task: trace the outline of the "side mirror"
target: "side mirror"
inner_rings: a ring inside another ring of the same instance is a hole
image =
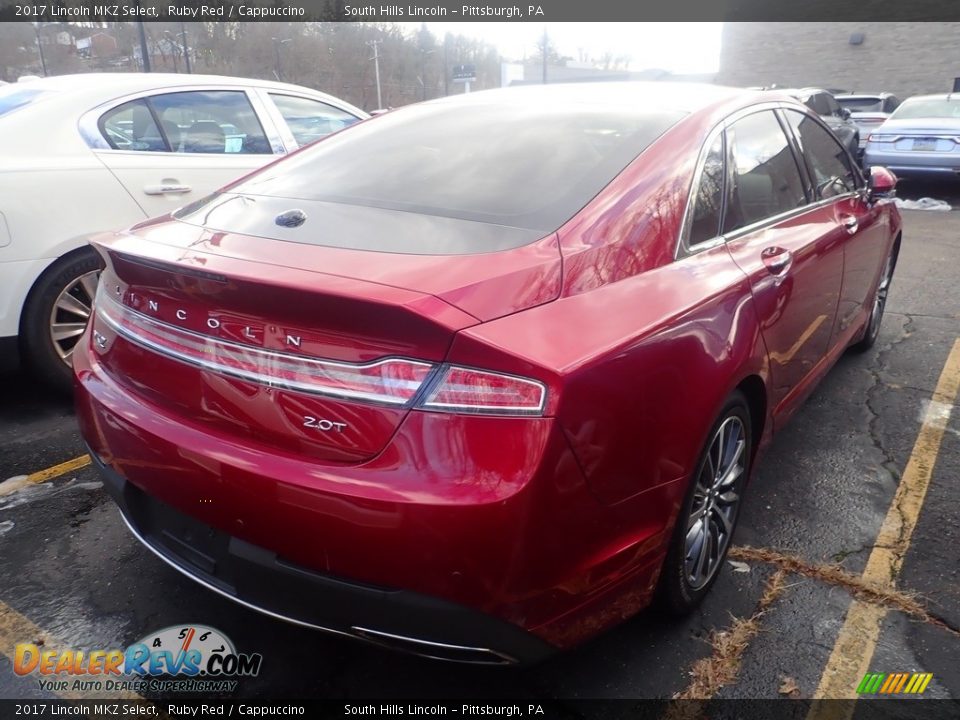
[[[884,167],[878,166],[871,166],[869,170],[868,193],[868,201],[873,202],[882,199],[892,198],[895,194],[895,190],[897,182],[897,178],[894,173]]]
[[[839,113],[840,117],[845,120],[850,119],[851,115],[851,111],[847,108],[841,106]]]

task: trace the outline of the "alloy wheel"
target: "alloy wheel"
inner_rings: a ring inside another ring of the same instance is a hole
[[[61,291],[52,307],[49,325],[50,338],[54,349],[63,362],[69,366],[72,360],[72,352],[84,330],[91,313],[100,273],[98,269],[83,274],[72,281]]]
[[[685,540],[684,570],[687,582],[693,591],[701,588],[709,582],[717,571],[731,539],[740,500],[740,479],[746,469],[746,432],[740,417],[727,417],[716,431],[698,473],[691,510],[687,520],[687,530]]]
[[[876,292],[874,305],[870,320],[869,334],[872,338],[878,334],[883,315],[892,278],[893,260],[893,255],[888,257],[885,268]]]

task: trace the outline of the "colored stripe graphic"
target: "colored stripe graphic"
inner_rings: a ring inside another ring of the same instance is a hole
[[[868,694],[919,694],[923,693],[933,677],[931,673],[866,673],[856,691],[857,695]]]

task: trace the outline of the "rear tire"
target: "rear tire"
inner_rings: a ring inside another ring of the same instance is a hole
[[[874,305],[864,331],[864,335],[862,339],[850,347],[851,351],[855,353],[865,352],[874,346],[878,338],[896,262],[897,250],[895,245],[888,258],[874,295]]]
[[[726,401],[701,452],[676,524],[659,580],[658,595],[659,604],[669,615],[680,616],[688,614],[700,604],[719,575],[733,536],[752,459],[752,428],[747,400],[740,391],[735,391]]]
[[[23,367],[45,384],[64,392],[70,392],[72,388],[71,358],[73,349],[82,333],[88,319],[101,266],[99,257],[92,248],[86,247],[70,253],[54,262],[39,278],[30,292],[21,317],[20,336]]]

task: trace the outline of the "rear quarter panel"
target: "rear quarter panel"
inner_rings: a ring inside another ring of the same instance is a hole
[[[674,261],[676,245],[698,153],[711,128],[743,103],[739,100],[682,120],[635,160],[615,181],[559,231],[565,269],[560,300],[459,332],[448,356],[453,361],[539,377],[549,383],[548,413],[556,415],[594,496],[607,509],[602,521],[609,528],[603,547],[596,548],[593,556],[634,567],[659,553],[668,538],[699,452],[726,396],[747,376],[768,377],[767,359],[747,279],[723,245]],[[769,438],[771,423],[764,422],[764,440]]]
[[[748,282],[723,245],[636,276],[459,333],[450,354],[455,361],[489,367],[503,351],[517,355],[513,371],[545,367],[552,376],[548,381],[556,403],[551,403],[595,495],[603,504],[614,505],[637,497],[650,490],[689,477],[702,444],[725,398],[743,379],[751,375],[767,378],[766,353],[757,322]],[[679,482],[671,501],[678,504],[686,485]]]

